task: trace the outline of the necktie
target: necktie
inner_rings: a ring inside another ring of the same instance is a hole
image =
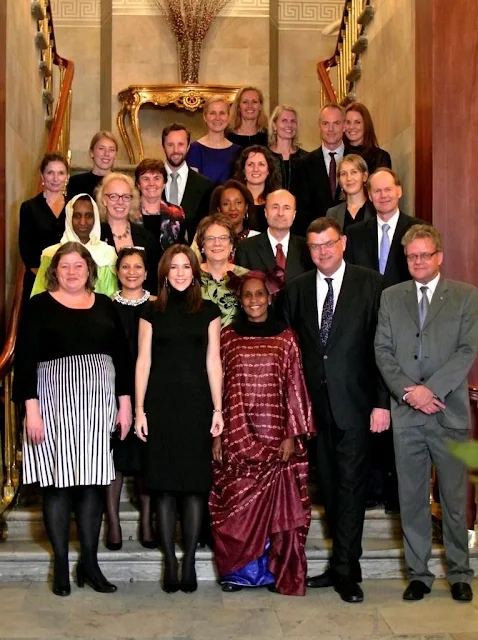
[[[286,257],[283,251],[282,243],[278,243],[276,247],[276,254],[275,259],[276,265],[285,271],[286,265]]]
[[[169,192],[169,200],[170,204],[179,205],[178,182],[178,172],[171,172],[171,182]]]
[[[335,196],[337,187],[336,176],[336,162],[335,158],[336,152],[329,152],[330,160],[329,171],[328,178],[329,176],[329,181],[332,197],[335,200]]]
[[[382,236],[380,245],[379,260],[379,272],[383,275],[385,271],[387,263],[389,253],[390,249],[390,240],[388,234],[389,229],[391,225],[385,224],[382,227]]]
[[[328,290],[325,298],[321,316],[320,337],[323,346],[327,343],[329,333],[332,323],[333,317],[333,313],[334,297],[332,283],[332,278],[324,278],[328,286]]]
[[[422,297],[419,304],[419,317],[420,329],[422,328],[428,312],[429,306],[429,302],[427,294],[428,288],[427,286],[420,286],[420,290],[422,293]]]

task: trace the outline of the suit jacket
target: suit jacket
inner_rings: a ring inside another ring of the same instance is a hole
[[[326,215],[335,219],[339,224],[343,232],[345,216],[347,209],[347,204],[345,201],[340,204],[332,207],[326,211]],[[364,222],[372,218],[376,218],[376,213],[375,209],[370,201],[367,201],[365,205]]]
[[[292,228],[292,232],[305,237],[308,226],[314,219],[325,216],[328,209],[335,205],[340,204],[340,188],[337,184],[336,195],[332,197],[327,170],[321,146],[303,158],[299,159],[294,166],[294,171],[291,182],[291,192],[295,194],[297,200],[296,215]],[[346,147],[344,154],[351,153]]]
[[[376,217],[370,219],[348,227],[346,231],[347,241],[344,258],[347,262],[379,271],[379,254],[377,224]],[[396,228],[391,245],[384,276],[385,280],[385,286],[390,286],[411,279],[404,251],[401,240],[406,231],[415,224],[424,224],[422,220],[407,215],[400,211]]]
[[[374,340],[380,297],[383,287],[383,276],[370,270],[347,264],[327,343],[323,347],[320,338],[317,303],[316,270],[305,273],[294,280],[286,289],[285,304],[285,317],[297,334],[301,348],[305,378],[320,428],[320,408],[318,402],[326,383],[334,420],[341,430],[368,428],[372,408],[389,408],[388,391],[378,371],[374,356]]]
[[[190,245],[195,237],[196,230],[200,220],[209,214],[209,207],[211,194],[214,185],[208,178],[189,168],[184,194],[180,204],[184,210],[186,219],[185,221],[188,241]]]
[[[470,424],[470,413],[467,376],[474,362],[478,349],[478,291],[474,286],[440,277],[421,331],[419,326],[417,289],[414,281],[405,282],[389,288],[383,292],[375,341],[376,361],[391,394],[392,419],[395,428],[423,425],[429,417],[418,410],[414,410],[403,400],[404,388],[412,385],[425,384],[447,407],[435,415],[442,426],[454,429],[468,429]],[[420,339],[422,343],[422,360],[418,358]]]
[[[266,231],[258,235],[244,239],[240,243],[236,251],[234,263],[250,270],[257,270],[265,272],[271,272],[275,266],[275,257]],[[292,234],[290,236],[286,265],[285,278],[286,283],[290,282],[295,278],[309,269],[313,267],[307,247],[304,238],[299,237]]]

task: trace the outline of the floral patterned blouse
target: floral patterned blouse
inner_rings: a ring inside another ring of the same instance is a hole
[[[203,299],[212,301],[219,307],[221,314],[221,328],[228,326],[233,320],[239,309],[239,301],[236,295],[228,287],[229,276],[227,274],[219,280],[215,280],[211,274],[205,271],[201,271],[201,289]],[[235,275],[239,277],[245,274],[249,270],[236,264],[232,270]]]

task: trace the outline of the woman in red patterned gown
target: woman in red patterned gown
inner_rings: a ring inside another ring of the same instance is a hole
[[[305,439],[315,433],[309,400],[303,376],[299,348],[293,331],[281,324],[268,313],[270,301],[263,272],[251,271],[243,276],[240,285],[241,317],[221,333],[221,348],[224,376],[224,433],[215,439],[213,447],[214,467],[213,486],[210,496],[210,507],[216,560],[223,591],[237,591],[245,587],[267,586],[272,590],[288,595],[304,595],[307,566],[305,554],[305,543],[310,523],[310,506],[307,492],[308,466]]]

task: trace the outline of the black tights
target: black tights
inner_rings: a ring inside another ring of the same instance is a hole
[[[107,537],[110,542],[118,543],[122,540],[119,513],[120,497],[123,484],[123,474],[117,471],[115,479],[106,489],[106,509],[108,524],[108,530]],[[140,508],[140,538],[144,541],[152,541],[154,537],[152,526],[151,501],[150,496],[145,487],[142,478],[138,475],[135,476],[135,487],[139,502]]]
[[[158,531],[164,555],[165,569],[165,575],[170,578],[177,574],[177,561],[175,551],[175,547],[178,500],[181,507],[181,520],[182,536],[184,547],[184,556],[182,568],[182,580],[186,582],[196,579],[195,568],[195,554],[201,531],[205,495],[199,494],[179,494],[168,492],[160,492],[157,497],[157,509]]]
[[[81,558],[86,574],[93,578],[104,578],[98,565],[97,556],[100,531],[104,506],[104,487],[93,485],[77,487],[59,488],[53,486],[45,487],[43,494],[43,515],[46,531],[54,552],[54,571],[55,579],[58,584],[65,585],[69,580],[68,555],[70,522],[72,505],[74,504],[78,536],[81,550]]]

